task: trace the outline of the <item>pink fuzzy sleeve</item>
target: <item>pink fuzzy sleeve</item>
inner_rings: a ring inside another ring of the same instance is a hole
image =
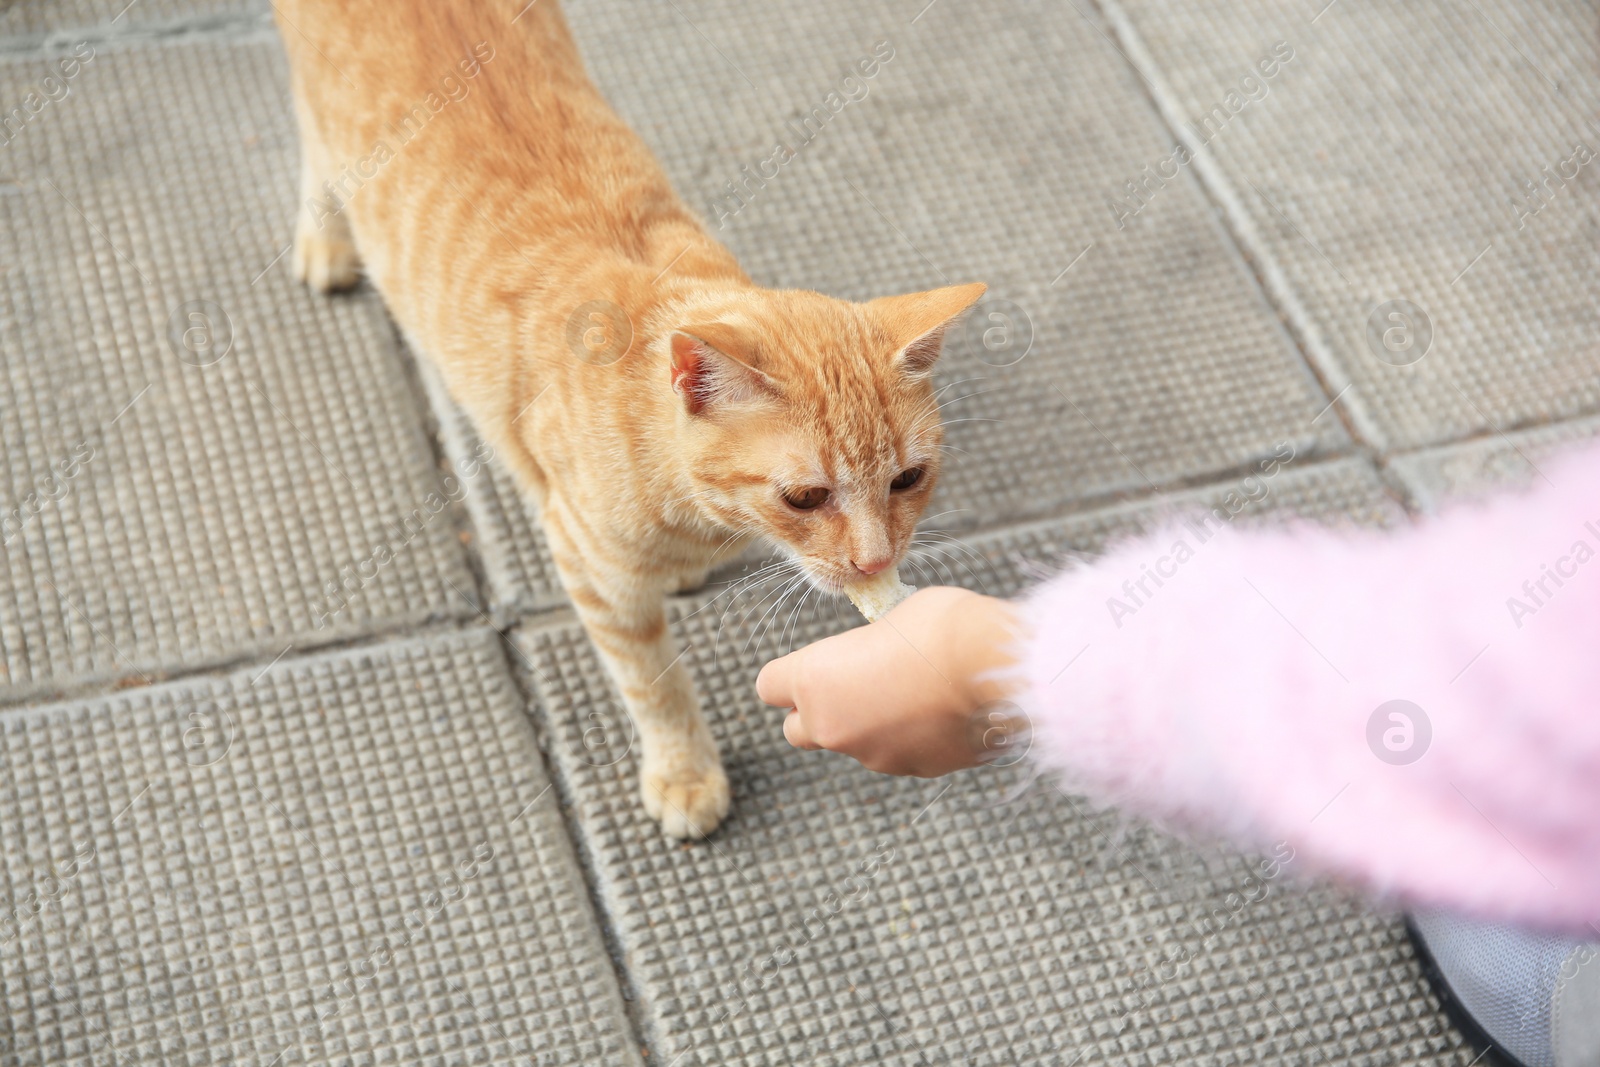
[[[1035,724],[1034,755],[1070,789],[1171,825],[1222,834],[1257,848],[1286,840],[1295,850],[1294,870],[1331,875],[1381,895],[1536,925],[1600,932],[1600,447],[1542,467],[1547,477],[1526,493],[1463,506],[1395,532],[1337,532],[1303,525],[1278,530],[1241,530],[1208,513],[1119,546],[1090,566],[1075,568],[1033,591],[1023,607],[1032,633],[1023,652],[1024,704]]]

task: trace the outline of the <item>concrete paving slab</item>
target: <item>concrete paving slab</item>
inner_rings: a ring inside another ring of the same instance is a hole
[[[659,1061],[690,1064],[969,1064],[1390,1062],[1466,1065],[1472,1055],[1431,1001],[1398,922],[1326,889],[1282,888],[1223,920],[1207,920],[1258,862],[1234,855],[1209,855],[1112,814],[1095,814],[1047,784],[990,768],[938,782],[886,779],[832,755],[794,752],[781,740],[777,713],[754,700],[753,679],[761,662],[790,647],[856,623],[849,607],[777,612],[757,592],[681,606],[675,624],[725,755],[735,796],[732,816],[708,843],[685,846],[663,839],[637,803],[630,730],[583,633],[558,617],[519,633],[539,698],[540,721],[606,916],[619,939]],[[1014,592],[1034,573],[1170,510],[1224,499],[1225,486],[972,537],[965,548],[949,547],[923,568],[998,593]],[[1390,524],[1402,514],[1368,465],[1346,460],[1283,469],[1241,520],[1263,522],[1288,512]]]
[[[1459,444],[1396,456],[1387,463],[1387,468],[1404,487],[1414,506],[1425,512],[1435,511],[1446,502],[1531,485],[1543,477],[1542,464],[1572,447],[1600,435],[1600,418],[1578,420],[1507,435],[1481,438]]]
[[[477,628],[304,658],[103,697],[0,714],[7,772],[0,784],[0,856],[5,888],[0,924],[0,1045],[9,1064],[428,1063],[640,1064],[619,990],[498,634]]]
[[[168,670],[279,652],[441,616],[468,614],[473,578],[459,541],[455,497],[424,430],[425,409],[379,300],[371,292],[335,300],[313,295],[292,279],[282,257],[291,233],[296,152],[280,46],[269,36],[250,44],[191,42],[101,52],[80,67],[65,98],[49,102],[0,151],[0,594],[0,704],[106,677],[146,680]],[[35,57],[0,60],[0,100],[17,99],[50,70],[53,60]]]
[[[1361,434],[1382,449],[1405,449],[1597,412],[1600,403],[1600,184],[1593,155],[1600,146],[1600,70],[1594,59],[1600,12],[1581,0],[1545,4],[1420,2],[1398,6],[1366,0],[1285,4],[1268,0],[1105,0],[1123,48],[1140,67],[1171,124],[1202,157],[1193,167],[1212,172],[1212,185],[1324,375]],[[1158,222],[1169,205],[1160,191],[1135,222]],[[1172,137],[1159,157],[1125,160],[1130,178],[1173,152]],[[1273,48],[1287,49],[1293,59],[1277,63]]]
[[[1131,164],[1162,151],[1169,137],[1125,60],[1106,42],[1107,28],[1059,5],[1036,3],[864,6],[843,2],[748,5],[726,0],[660,5],[583,0],[568,5],[569,17],[597,83],[662,158],[677,186],[762,284],[816,288],[853,299],[971,279],[988,280],[993,293],[944,360],[943,382],[964,381],[947,412],[956,453],[936,510],[967,526],[1056,512],[1069,503],[1243,467],[1287,437],[1305,452],[1341,450],[1349,443],[1333,415],[1312,422],[1327,402],[1197,184],[1185,176],[1152,225],[1117,230],[1102,202]],[[742,208],[726,183],[746,181],[782,143],[795,153],[765,185],[748,184]]]

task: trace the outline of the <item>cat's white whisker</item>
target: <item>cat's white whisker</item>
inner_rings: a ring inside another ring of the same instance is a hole
[[[790,578],[801,567],[797,560],[785,559],[765,566],[738,584],[745,587],[737,590],[719,616],[717,635],[714,641],[714,649],[720,646],[720,638],[729,616],[737,613],[739,623],[743,623],[746,618],[772,595],[769,591],[754,605],[736,609],[735,605],[741,598],[746,600],[765,587]]]
[[[799,575],[781,588],[771,608],[763,613],[750,637],[741,651],[746,651],[753,646],[758,646],[762,635],[770,626],[771,621],[775,619],[785,600],[800,584],[806,581],[806,575]]]
[[[741,577],[714,595],[686,617],[692,617],[722,601],[727,600],[719,614],[718,638],[720,638],[721,629],[736,600],[745,593],[753,593],[762,587],[785,576],[787,572],[798,566],[797,561],[785,559],[764,565],[752,574]]]
[[[948,515],[963,513],[972,510],[968,508],[950,508],[930,515],[923,515],[919,521],[919,525],[930,522]],[[933,531],[924,531],[919,529],[915,536],[922,536],[924,533]]]
[[[740,653],[748,652],[752,648],[760,648],[762,643],[762,636],[776,618],[783,605],[784,601],[794,588],[792,584],[785,588],[779,597],[757,622]]]
[[[941,413],[950,407],[963,401],[994,392],[996,390],[984,389],[980,389],[951,398],[947,399],[937,404],[937,408]]]
[[[928,395],[928,403],[935,412],[948,403],[959,403],[967,397],[976,397],[991,391],[980,387],[953,398],[947,398],[945,394],[955,387],[964,386],[970,382],[982,382],[988,379],[976,378],[964,378],[943,387],[933,394]]]
[[[956,556],[947,555],[942,553],[933,552],[927,554],[924,558],[930,565],[941,569],[946,573],[952,573],[957,569],[974,581],[982,581],[980,570],[974,566],[972,561]]]
[[[919,557],[932,565],[945,567],[948,573],[952,564],[961,568],[976,583],[982,583],[983,579],[978,569],[988,566],[990,562],[974,547],[950,535],[937,531],[931,531],[913,538],[912,546],[918,546]]]
[[[960,537],[945,530],[937,529],[920,530],[913,536],[912,543],[928,546],[939,545],[970,554],[977,558],[984,558],[976,547]]]
[[[974,548],[956,541],[947,542],[922,542],[923,551],[941,558],[959,560],[964,566],[982,568],[990,566],[990,561]]]
[[[788,625],[780,631],[778,647],[787,650],[792,650],[789,644],[789,637],[786,631],[799,632],[796,627],[801,613],[812,596],[817,590],[814,585],[805,590],[791,614]]]
[[[735,529],[717,547],[713,552],[711,558],[713,565],[728,545],[746,531]]]
[[[792,576],[792,568],[775,568],[772,573],[761,575],[754,575],[742,580],[738,586],[720,593],[716,599],[726,597],[726,602],[718,617],[725,618],[731,614],[737,614],[742,617],[752,610],[749,606],[739,607],[741,601],[746,602],[762,590]]]
[[[971,375],[963,378],[954,379],[941,386],[935,391],[934,395],[937,395],[957,385],[974,381],[986,381],[990,377],[986,375]]]
[[[746,584],[781,571],[789,570],[798,565],[797,561],[786,556],[764,563],[754,571],[735,580],[724,593],[739,592]]]
[[[954,573],[947,565],[947,561],[939,557],[931,556],[924,556],[918,561],[926,566],[935,578],[934,584],[945,585],[961,585]]]

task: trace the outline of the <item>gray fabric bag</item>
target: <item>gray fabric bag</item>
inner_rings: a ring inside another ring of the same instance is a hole
[[[1409,928],[1430,981],[1460,1027],[1480,1045],[1492,1045],[1503,1060],[1521,1067],[1600,1067],[1600,942],[1528,931],[1471,920],[1439,912],[1419,912],[1409,916]]]

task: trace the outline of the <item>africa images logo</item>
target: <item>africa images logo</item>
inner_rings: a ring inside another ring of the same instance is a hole
[[[1369,716],[1366,729],[1368,747],[1378,759],[1390,765],[1401,766],[1416,762],[1425,754],[1431,742],[1431,723],[1424,710],[1411,701],[1396,699],[1380,704]]]

